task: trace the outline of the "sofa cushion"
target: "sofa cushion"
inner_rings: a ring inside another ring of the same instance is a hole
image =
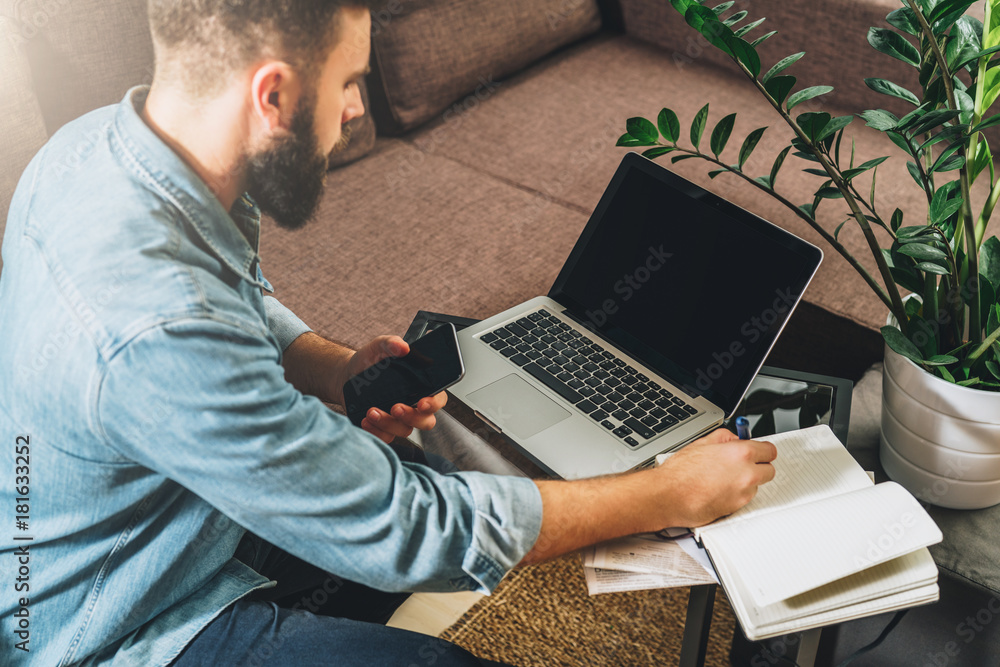
[[[10,202],[22,172],[32,157],[47,139],[45,124],[31,85],[31,74],[22,46],[30,32],[26,32],[23,24],[9,16],[0,16],[0,61],[3,65],[0,69],[0,90],[4,91],[0,99],[0,153],[3,157],[0,167],[0,240],[2,238]]]
[[[464,95],[474,94],[476,103],[494,92],[496,80],[522,68],[554,50],[598,30],[600,26],[600,12],[595,0],[510,0],[504,3],[488,0],[390,0],[385,11],[373,13],[372,38],[372,68],[381,85],[370,90],[378,109],[376,120],[381,134],[398,134],[417,126],[443,111]]]
[[[128,89],[134,85],[151,82],[153,71],[153,53],[144,0],[131,0],[109,3],[104,0],[74,0],[70,2],[46,2],[42,0],[25,0],[19,4],[21,13],[37,24],[37,31],[25,46],[34,76],[35,89],[50,135],[67,122],[91,110],[120,101]]]

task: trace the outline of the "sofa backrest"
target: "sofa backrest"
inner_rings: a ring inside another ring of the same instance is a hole
[[[916,70],[904,63],[879,53],[869,45],[866,38],[869,26],[890,27],[884,19],[888,13],[903,6],[898,0],[839,0],[790,2],[786,0],[738,0],[731,11],[744,10],[750,14],[743,24],[766,17],[766,21],[751,33],[750,37],[757,37],[775,29],[779,32],[758,47],[765,72],[783,57],[804,50],[807,55],[785,72],[799,78],[797,89],[817,85],[833,85],[835,91],[822,99],[822,105],[857,112],[873,108],[883,108],[904,113],[910,109],[906,103],[871,91],[864,83],[864,77],[878,76],[911,88],[916,88]],[[692,62],[711,62],[735,69],[728,56],[709,44],[692,28],[667,0],[621,0],[626,31],[631,35],[670,50],[677,68],[682,68]]]
[[[601,29],[602,12],[595,0],[388,0],[385,10],[373,14],[372,41],[372,75],[369,80],[375,120],[380,134],[400,134],[426,122],[471,94],[481,98],[492,93],[496,81],[532,63],[548,53]]]

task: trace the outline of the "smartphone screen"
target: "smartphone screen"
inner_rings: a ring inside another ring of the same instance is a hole
[[[454,324],[446,323],[423,336],[410,344],[410,351],[406,356],[386,359],[353,377],[344,386],[344,396],[347,415],[354,425],[359,425],[369,409],[375,407],[387,413],[397,403],[413,406],[423,398],[436,394],[460,380],[464,374],[464,367],[460,353]]]

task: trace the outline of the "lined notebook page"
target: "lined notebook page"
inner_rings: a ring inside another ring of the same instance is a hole
[[[716,527],[704,533],[703,542],[714,560],[718,554],[732,578],[745,582],[756,606],[767,606],[937,542],[943,538],[940,530],[914,497],[896,483],[886,483],[803,505],[770,512],[742,521]],[[719,570],[724,582],[731,579]]]
[[[774,463],[775,479],[761,486],[751,502],[731,515],[694,531],[699,540],[706,531],[754,516],[873,486],[871,480],[836,437],[826,424],[763,438],[777,446],[778,455]]]

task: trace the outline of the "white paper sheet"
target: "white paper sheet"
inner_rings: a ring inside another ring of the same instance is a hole
[[[650,536],[632,536],[599,544],[584,551],[583,556],[586,577],[590,594],[659,588],[684,587],[701,584],[718,583],[715,574],[703,553],[697,556],[693,555],[701,551],[691,538],[667,541]],[[686,549],[682,542],[690,542]]]

